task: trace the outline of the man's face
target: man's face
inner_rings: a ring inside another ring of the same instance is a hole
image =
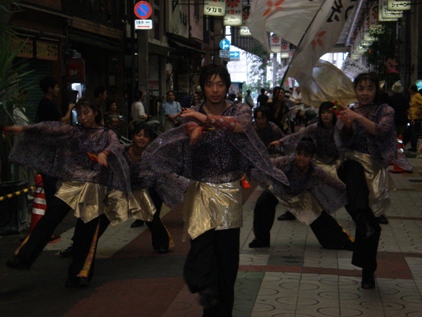
[[[267,124],[268,121],[266,117],[262,115],[262,112],[257,112],[255,122],[256,120],[256,126],[258,130],[261,130],[266,128]]]
[[[51,92],[54,97],[58,97],[60,90],[60,88],[58,84],[56,84],[52,90],[51,91]],[[50,87],[49,89],[51,89]]]
[[[204,87],[204,91],[207,102],[211,103],[212,104],[220,104],[224,102],[226,98],[227,89],[226,85],[219,75],[214,75],[206,82],[205,83]]]
[[[175,100],[175,96],[173,92],[169,92],[167,95],[167,101],[172,102]]]

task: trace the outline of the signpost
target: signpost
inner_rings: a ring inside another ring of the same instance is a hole
[[[140,1],[135,4],[134,9],[134,13],[139,19],[135,20],[135,30],[148,30],[153,28],[153,23],[151,19],[147,19],[152,15],[153,10],[151,6],[148,2],[144,1]]]
[[[240,61],[240,51],[230,51],[229,58],[230,56],[230,61]]]
[[[229,50],[230,48],[230,44],[229,40],[228,40],[225,38],[221,40],[219,44],[220,48],[223,50]]]
[[[136,16],[140,19],[147,19],[151,16],[152,12],[152,8],[150,4],[148,2],[144,1],[140,1],[136,3],[134,7],[134,12]]]

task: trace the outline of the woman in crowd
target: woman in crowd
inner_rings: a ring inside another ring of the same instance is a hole
[[[272,166],[267,152],[252,126],[251,109],[245,104],[232,104],[225,99],[232,81],[226,68],[221,65],[207,65],[201,72],[199,81],[206,100],[202,105],[183,111],[184,124],[161,135],[145,150],[143,160],[148,164],[147,169],[165,174],[174,172],[191,180],[191,184],[187,190],[183,209],[186,231],[191,240],[191,247],[185,263],[184,277],[191,291],[200,295],[200,303],[203,307],[203,316],[231,317],[234,301],[234,289],[239,263],[239,250],[240,228],[242,224],[242,196],[240,182],[252,165],[282,182],[287,183],[286,176]]]
[[[395,164],[404,169],[412,170],[404,156],[397,157],[397,140],[394,134],[394,110],[386,104],[379,104],[380,85],[375,73],[361,73],[354,79],[354,88],[358,102],[352,107],[341,110],[341,119],[344,124],[341,130],[341,136],[344,144],[348,144],[348,150],[345,154],[345,159],[338,171],[339,177],[346,185],[348,201],[346,209],[356,223],[355,244],[352,260],[352,264],[362,268],[362,277],[361,286],[365,289],[373,289],[375,285],[375,273],[377,266],[377,252],[381,229],[376,217],[384,214],[390,205],[387,167],[391,164]]]
[[[11,161],[30,166],[36,170],[64,181],[48,205],[45,214],[8,262],[6,266],[16,269],[30,269],[44,247],[49,241],[56,227],[72,208],[77,219],[73,241],[73,260],[69,267],[66,287],[86,287],[93,276],[95,255],[98,240],[107,227],[110,221],[115,224],[128,218],[128,210],[139,210],[139,206],[129,207],[128,202],[131,197],[128,166],[120,152],[118,139],[114,132],[99,125],[101,120],[96,106],[87,100],[82,99],[75,105],[80,125],[76,127],[55,122],[45,122],[23,127],[19,126],[5,127],[3,130],[14,133],[23,133],[22,139],[16,144],[10,156]],[[150,210],[151,214],[156,210]]]
[[[317,150],[311,138],[303,137],[299,142],[293,155],[280,157],[273,159],[273,164],[287,176],[289,182],[289,186],[274,184],[271,190],[264,190],[258,199],[254,211],[254,230],[255,238],[248,246],[252,248],[261,247],[270,247],[270,231],[273,223],[276,206],[279,202],[278,197],[283,205],[289,208],[290,212],[301,222],[310,226],[318,240],[325,249],[343,249],[352,250],[353,243],[349,236],[330,214],[342,207],[346,204],[346,196],[345,185],[338,179],[317,166],[312,161]],[[261,183],[266,183],[261,180],[267,177],[258,172],[253,172],[252,176]]]

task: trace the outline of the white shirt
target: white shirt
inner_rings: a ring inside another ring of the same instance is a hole
[[[146,115],[145,112],[144,107],[142,102],[139,101],[135,101],[137,102],[132,103],[131,110],[131,114],[132,120],[140,120],[145,119],[140,117]]]

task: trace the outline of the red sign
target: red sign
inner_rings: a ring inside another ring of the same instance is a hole
[[[140,1],[136,3],[134,7],[134,12],[136,16],[140,19],[147,19],[151,16],[152,12],[152,8],[150,4],[148,2],[144,1]]]
[[[85,63],[83,59],[70,59],[66,66],[66,78],[67,82],[72,83],[84,83],[85,81]]]

